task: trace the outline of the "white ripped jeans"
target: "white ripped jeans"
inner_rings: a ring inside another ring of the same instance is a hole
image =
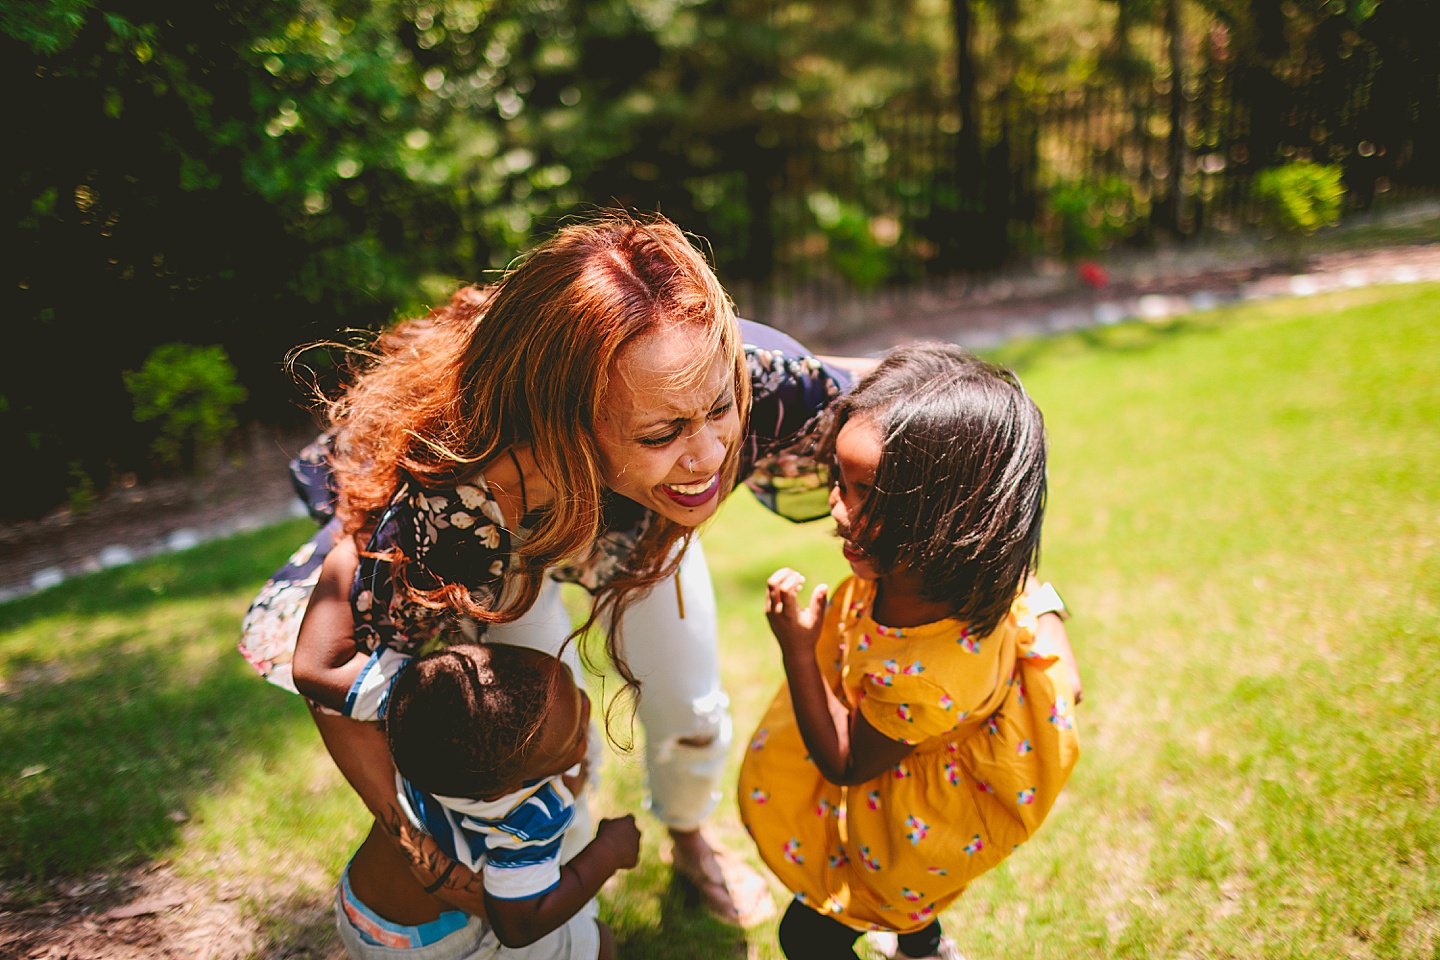
[[[715,598],[699,539],[692,541],[677,572],[683,594],[683,617],[675,583],[668,579],[632,601],[623,615],[621,634],[626,663],[643,685],[637,715],[644,729],[650,811],[667,827],[680,830],[696,830],[714,809],[720,798],[719,786],[732,736],[728,697],[720,686]],[[555,655],[571,628],[558,583],[547,579],[533,608],[513,623],[491,625],[486,634],[487,641],[527,646]],[[582,675],[576,646],[571,643],[562,657],[579,679]],[[592,724],[591,771],[597,771],[599,737]]]

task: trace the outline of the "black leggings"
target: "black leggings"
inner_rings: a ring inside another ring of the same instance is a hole
[[[793,899],[779,925],[778,938],[783,951],[788,960],[859,960],[852,946],[862,933]],[[936,920],[925,928],[897,937],[900,956],[915,958],[934,956],[941,940],[941,924]]]

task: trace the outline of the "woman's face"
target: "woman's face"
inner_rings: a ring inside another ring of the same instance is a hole
[[[704,348],[696,332],[684,327],[667,327],[635,341],[621,351],[612,365],[608,392],[597,421],[596,432],[606,481],[614,491],[684,526],[695,527],[713,515],[723,497],[719,473],[727,455],[740,441],[740,417],[735,398],[732,367],[719,352],[696,373],[695,352]]]

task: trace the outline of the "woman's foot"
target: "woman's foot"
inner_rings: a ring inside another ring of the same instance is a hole
[[[767,883],[761,875],[742,860],[713,845],[700,830],[686,831],[671,829],[673,867],[675,872],[694,886],[706,911],[721,921],[747,928],[772,918],[776,911]]]

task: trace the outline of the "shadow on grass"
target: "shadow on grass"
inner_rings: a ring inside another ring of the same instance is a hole
[[[288,525],[122,569],[96,574],[0,607],[0,738],[5,744],[0,774],[0,878],[23,883],[117,867],[161,854],[174,845],[194,803],[236,777],[241,766],[281,754],[311,727],[303,702],[262,683],[235,650],[243,594],[258,586],[299,540],[303,526]]]
[[[309,720],[300,698],[285,696],[258,681],[236,654],[206,664],[195,673],[181,677],[161,652],[126,653],[124,636],[63,680],[32,682],[0,702],[0,737],[8,744],[0,774],[8,783],[0,789],[0,820],[7,825],[0,837],[0,869],[7,878],[42,879],[125,863],[137,856],[157,856],[172,844],[196,797],[208,793],[228,779],[228,771],[254,757],[277,756],[309,728]]]
[[[701,907],[698,891],[692,885],[670,873],[670,882],[656,891],[659,899],[659,922],[616,931],[618,954],[627,958],[663,960],[721,960],[748,956],[748,938],[756,937],[757,931],[745,931],[720,922],[706,915]],[[602,910],[602,920],[607,912]]]
[[[747,939],[757,937],[757,931],[742,931],[709,918],[700,909],[696,892],[677,880],[660,891],[660,913],[658,922],[637,928],[614,930],[625,921],[609,919],[610,910],[602,907],[601,918],[611,925],[617,936],[618,955],[630,960],[740,960],[750,955]],[[330,898],[294,896],[265,902],[255,907],[261,914],[261,937],[254,950],[254,956],[328,958],[345,956],[335,931],[333,910]]]
[[[336,932],[333,900],[329,897],[292,896],[269,901],[259,906],[263,913],[260,942],[256,943],[252,956],[271,958],[343,958],[348,956]]]

